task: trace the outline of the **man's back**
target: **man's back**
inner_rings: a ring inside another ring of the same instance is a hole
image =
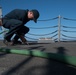
[[[15,19],[19,20],[23,22],[29,19],[27,17],[28,10],[16,9],[13,10],[4,16],[5,19]]]

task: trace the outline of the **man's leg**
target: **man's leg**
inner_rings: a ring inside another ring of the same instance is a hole
[[[12,45],[18,44],[22,44],[22,42],[18,40],[20,38],[18,34],[16,34],[12,41]]]
[[[29,32],[29,28],[25,26],[22,26],[21,29],[19,29],[16,33],[15,37],[13,39],[13,43],[19,42],[18,41],[19,37],[23,43],[26,43],[27,41],[25,38],[25,34]]]
[[[17,20],[13,19],[9,20],[8,20],[4,26],[6,28],[10,27],[9,28],[9,32],[7,33],[6,34],[4,38],[4,40],[5,38],[4,43],[7,42],[5,41],[10,42],[11,38],[15,32],[16,32],[20,29],[22,25],[22,21]]]

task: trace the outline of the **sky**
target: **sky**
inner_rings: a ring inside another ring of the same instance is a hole
[[[42,35],[51,33],[59,29],[57,28],[59,27],[53,28],[49,28],[53,26],[58,26],[58,24],[66,26],[75,27],[71,29],[72,28],[65,28],[61,27],[61,30],[67,30],[76,31],[75,26],[76,28],[76,21],[68,20],[62,18],[76,19],[76,9],[75,11],[76,7],[76,0],[0,0],[0,5],[2,8],[3,17],[4,16],[9,12],[14,9],[29,9],[29,10],[33,9],[37,9],[39,11],[40,15],[39,19],[38,17],[38,21],[39,22],[35,23],[32,21],[29,22],[25,25],[30,28],[30,29],[29,33],[32,34]],[[51,37],[56,34],[58,34],[58,31],[57,33],[44,36],[35,36],[27,34],[25,35],[28,37],[37,39],[41,37]],[[67,36],[76,37],[76,32],[67,32],[69,33],[61,31],[61,33],[67,35]],[[31,27],[37,28],[50,27],[47,29],[33,29]],[[68,38],[61,35],[60,37],[63,38],[67,39],[71,39],[72,38]],[[55,37],[53,38],[55,39],[59,37],[57,36]],[[59,21],[59,14],[60,16],[60,24]],[[55,18],[58,17],[57,19],[53,19],[53,18]],[[47,19],[51,19],[53,20],[49,20]],[[76,39],[75,37],[74,39]]]

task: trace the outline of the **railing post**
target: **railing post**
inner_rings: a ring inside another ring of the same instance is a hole
[[[58,19],[58,42],[60,42],[61,34],[61,16],[59,14]]]
[[[5,29],[2,25],[2,16],[3,18],[2,11],[2,7],[0,5],[0,20],[1,26],[0,27],[2,31],[5,31]],[[3,33],[3,38],[4,36],[6,33],[7,32]]]
[[[2,7],[0,5],[0,22],[2,18]]]

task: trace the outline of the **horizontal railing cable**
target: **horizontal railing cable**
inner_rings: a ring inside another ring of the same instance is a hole
[[[63,34],[62,35],[62,36],[70,38],[76,38],[76,37],[67,36]]]
[[[74,27],[66,26],[62,25],[63,28],[76,28],[76,27]]]
[[[76,39],[70,39],[62,38],[63,41],[76,41]]]
[[[61,31],[68,32],[76,32],[76,31],[73,31],[63,30]]]
[[[56,34],[52,36],[50,37],[52,38],[58,35],[59,34]]]
[[[38,40],[38,39],[27,37],[29,36],[24,36],[27,38],[33,40]]]
[[[56,18],[49,19],[41,20],[37,20],[40,21],[48,21],[57,19],[59,17],[54,17]]]
[[[63,16],[63,19],[72,21],[76,21],[76,19],[64,18]]]
[[[54,41],[58,41],[58,38],[55,38]]]
[[[28,28],[35,29],[43,29],[54,28],[58,27],[57,24],[56,26],[44,27],[37,28],[39,27],[35,28],[37,27],[30,27]]]
[[[45,34],[41,34],[41,35],[40,34],[36,34],[28,33],[30,35],[38,36],[44,36],[52,34],[57,32],[57,29],[56,31],[49,33]]]

